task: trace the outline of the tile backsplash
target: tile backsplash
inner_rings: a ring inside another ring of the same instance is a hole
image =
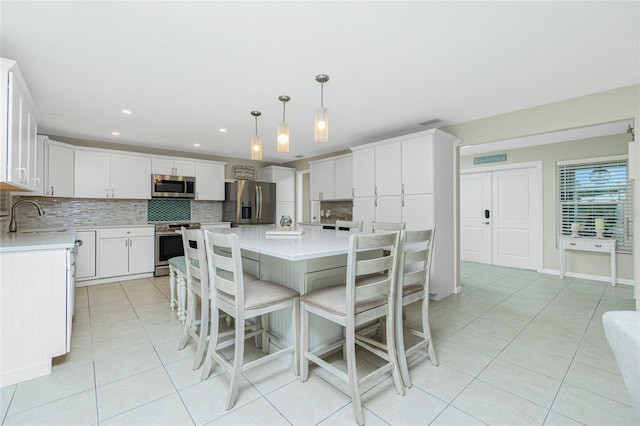
[[[84,227],[88,226],[123,225],[146,225],[149,221],[149,200],[95,199],[58,198],[48,197],[28,197],[12,196],[11,204],[24,198],[37,202],[45,212],[45,216],[39,216],[36,208],[27,204],[20,205],[16,211],[16,218],[19,229],[44,228],[66,226]],[[182,206],[174,212],[167,204],[161,220],[188,220],[204,223],[222,221],[222,202],[214,201],[204,201],[172,200],[186,202],[186,207]],[[8,215],[0,217],[0,225],[4,233],[8,230],[10,212],[6,211]],[[185,210],[189,210],[189,218],[185,219]]]
[[[174,200],[152,199],[148,201],[148,221],[191,221],[191,202],[188,200]]]
[[[352,220],[353,216],[353,200],[343,200],[341,201],[321,201],[320,204],[321,213],[325,213],[320,218],[321,223],[333,224],[338,220]],[[328,212],[330,216],[326,216]]]

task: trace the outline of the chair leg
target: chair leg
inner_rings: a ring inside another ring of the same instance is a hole
[[[398,357],[395,346],[396,342],[395,335],[393,315],[395,315],[395,309],[393,309],[387,319],[387,325],[386,329],[387,337],[386,343],[389,360],[393,365],[392,376],[396,390],[399,395],[405,395],[405,389],[403,385],[399,367],[398,364]]]
[[[430,360],[433,365],[438,366],[439,364],[436,353],[434,343],[433,345],[432,336],[430,330],[430,326],[428,314],[428,299],[423,299],[422,320],[423,334],[428,340],[428,349]]]
[[[309,315],[305,307],[305,302],[300,302],[300,338],[299,357],[300,379],[302,382],[306,382],[308,378],[309,362],[305,355],[309,348]]]
[[[269,315],[267,314],[261,316],[261,324],[262,330],[261,336],[262,336],[261,340],[261,344],[263,353],[268,354],[270,350],[270,346],[269,323]]]
[[[169,276],[170,286],[170,307],[171,311],[174,311],[176,307],[177,298],[175,285],[176,277],[176,273],[172,266],[171,268],[170,266]]]
[[[210,307],[208,303],[204,303],[204,300],[201,299],[201,320],[200,331],[196,353],[194,359],[193,370],[198,369],[201,365],[205,354],[205,350],[207,345],[207,340],[209,332],[209,317]]]
[[[398,361],[398,365],[400,370],[402,381],[407,388],[411,388],[412,384],[411,383],[408,369],[408,365],[406,355],[406,351],[404,342],[403,321],[403,314],[396,321],[395,331],[396,347],[396,352]],[[404,313],[403,308],[400,312]]]
[[[179,345],[177,349],[183,349],[186,345],[189,335],[189,329],[193,321],[193,310],[192,308],[195,304],[193,293],[189,292],[187,295],[188,298],[186,318],[184,322],[183,331]]]
[[[202,369],[201,376],[201,380],[207,379],[210,373],[213,363],[213,354],[215,353],[216,349],[219,330],[219,313],[218,308],[212,307],[211,320],[211,334],[209,338],[209,342],[205,358],[204,365]]]
[[[226,410],[230,410],[234,405],[236,400],[239,384],[241,377],[244,353],[244,340],[245,330],[244,326],[240,326],[240,324],[244,324],[244,319],[243,314],[236,318],[235,339],[235,347],[233,363],[233,368],[231,372],[231,379],[225,407]]]
[[[299,374],[299,343],[300,328],[299,311],[299,298],[294,298],[294,304],[292,310],[293,334],[294,350],[293,359],[294,373],[297,377]]]
[[[186,315],[185,302],[187,298],[186,278],[179,270],[177,274],[178,294],[178,316],[180,321],[184,324]]]
[[[354,414],[355,419],[357,424],[361,426],[364,425],[364,417],[361,403],[358,379],[356,370],[355,347],[355,329],[352,327],[346,327],[346,358],[347,370]]]

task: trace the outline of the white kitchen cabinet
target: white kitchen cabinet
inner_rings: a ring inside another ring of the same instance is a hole
[[[370,231],[370,221],[393,222],[405,222],[408,230],[436,228],[436,235],[430,285],[431,297],[438,300],[457,291],[457,252],[455,236],[456,226],[454,214],[456,197],[455,178],[457,171],[454,147],[455,137],[439,130],[435,129],[352,148],[353,154],[354,205],[353,220],[363,220],[365,233]],[[372,192],[366,185],[371,176],[372,169],[376,188],[371,196],[361,196]]]
[[[310,162],[310,200],[329,200],[334,199],[334,184],[335,180],[334,175],[334,160],[324,160]]]
[[[168,157],[152,157],[152,173],[155,174],[167,175],[184,176],[196,176],[196,165],[194,161],[183,159],[176,159]]]
[[[75,150],[74,162],[75,166],[74,181],[74,197],[86,198],[149,199],[151,194],[151,161],[148,156],[140,155],[132,155],[101,150]]]
[[[224,201],[225,197],[225,189],[224,184],[225,180],[224,176],[225,170],[225,163],[209,161],[207,162],[195,162],[196,194],[196,200],[203,200]]]
[[[368,233],[372,232],[372,223],[375,219],[375,205],[376,201],[375,197],[357,197],[353,199],[353,204],[352,215],[354,220],[358,220],[363,222],[363,232]]]
[[[269,166],[261,169],[261,180],[268,182],[272,182],[276,183],[276,224],[279,224],[281,216],[289,216],[295,219],[295,185],[296,169],[277,166]]]
[[[332,200],[351,199],[353,190],[352,154],[329,158],[310,162],[310,200]]]
[[[152,273],[154,269],[154,229],[150,227],[133,227],[129,228],[107,228],[98,230],[98,277],[102,278],[135,274]]]
[[[74,149],[67,145],[52,141],[44,136],[45,168],[45,184],[44,195],[63,197],[74,197],[74,172],[75,168],[74,159]]]
[[[68,320],[72,313],[72,307],[67,305],[68,301],[67,297],[72,279],[69,274],[70,262],[69,249],[62,248],[56,249],[47,248],[42,250],[7,252],[0,254],[0,282],[2,282],[2,296],[0,302],[0,382],[4,387],[51,373],[52,358],[67,353],[72,324]]]
[[[86,231],[77,231],[76,235],[76,239],[79,243],[77,256],[76,257],[76,280],[80,281],[82,280],[91,279],[96,277],[96,230],[88,230]]]
[[[354,150],[352,160],[352,173],[353,197],[375,197],[375,147],[371,146],[362,149]]]
[[[402,140],[402,158],[401,162],[402,166],[400,169],[402,174],[402,193],[406,195],[409,194],[422,194],[434,192],[434,167],[429,166],[434,164],[433,153],[433,138],[429,135],[422,135],[415,137]]]
[[[348,155],[344,156],[336,157],[334,161],[334,199],[349,199],[353,198],[353,185],[352,181],[353,177],[352,164],[352,155]]]
[[[2,58],[0,58],[0,85],[1,121],[0,126],[1,136],[0,159],[0,188],[8,190],[22,190],[33,191],[41,187],[42,183],[38,179],[37,160],[37,117],[34,104],[16,62]]]
[[[383,144],[375,147],[375,182],[376,190],[375,192],[377,196],[390,196],[401,195],[402,179],[402,169],[404,166],[401,161],[401,143],[398,141],[393,143]]]

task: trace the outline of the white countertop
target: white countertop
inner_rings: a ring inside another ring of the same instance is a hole
[[[266,231],[280,229],[272,225],[265,225],[215,230],[216,232],[233,233],[239,234],[240,248],[258,253],[293,261],[304,260],[348,253],[348,239],[354,233],[346,231],[324,230],[316,226],[303,226],[305,233],[300,236],[266,237]]]
[[[76,233],[74,228],[68,228],[63,232],[42,232],[34,233],[20,232],[8,234],[3,234],[0,238],[0,253],[4,253],[26,251],[44,250],[73,248],[74,246]]]

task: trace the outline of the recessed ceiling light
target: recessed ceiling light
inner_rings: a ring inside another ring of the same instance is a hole
[[[227,131],[227,129],[223,128],[219,129],[219,132],[222,133],[226,133]]]
[[[113,130],[112,135],[118,136],[121,134],[118,132],[114,131]]]
[[[123,109],[122,112],[124,114],[131,115],[132,113],[132,111],[127,109]]]
[[[201,145],[198,143],[194,143],[193,145],[194,147],[198,147]]]

